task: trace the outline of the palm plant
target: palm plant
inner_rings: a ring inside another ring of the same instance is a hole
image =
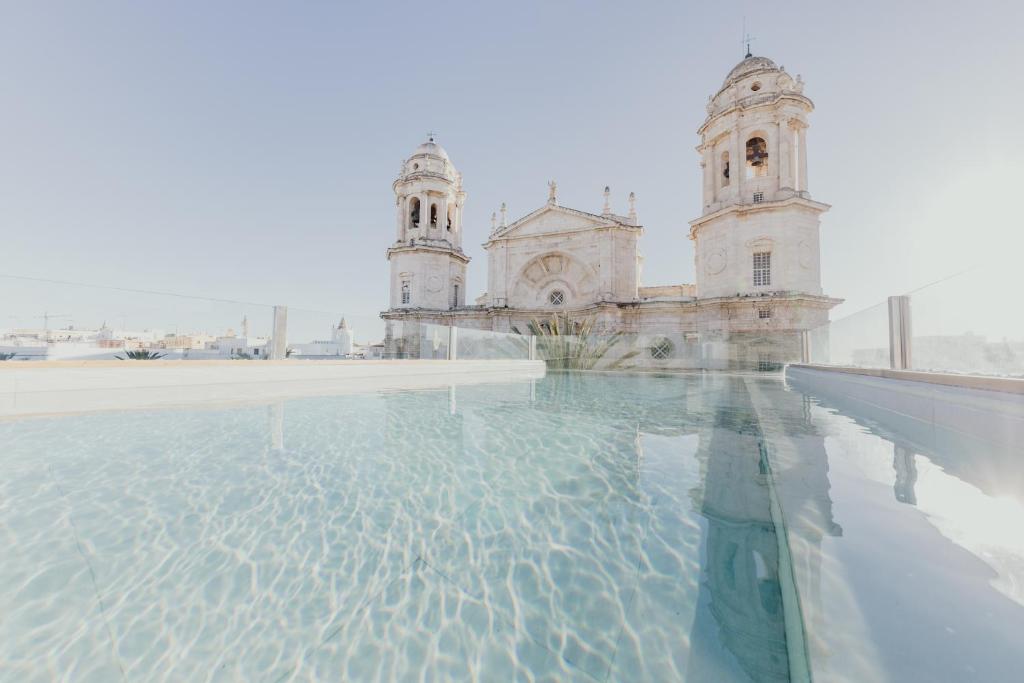
[[[535,318],[528,323],[528,333],[536,336],[538,353],[550,369],[592,370],[621,339],[623,334],[620,330],[603,336],[594,333],[595,321],[593,317],[574,319],[567,313],[552,314],[550,321],[542,323]],[[637,355],[638,351],[629,351],[609,365],[610,370],[619,367],[622,362]],[[517,328],[513,327],[514,333],[523,334]]]
[[[125,357],[119,356],[114,356],[119,360],[155,360],[163,357],[167,354],[158,353],[147,349],[141,349],[137,350],[130,350],[125,352]]]

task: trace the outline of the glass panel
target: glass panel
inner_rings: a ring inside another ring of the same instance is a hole
[[[911,293],[912,334],[911,368],[921,370],[1013,376],[1024,376],[1024,317],[1019,297],[1020,287],[1007,267],[976,269],[928,286]]]
[[[808,333],[810,349],[810,359],[811,363],[874,368],[886,368],[890,367],[889,350],[889,333],[888,302],[884,302],[854,314],[814,329]]]
[[[460,360],[515,359],[525,360],[529,358],[529,339],[520,335],[467,328],[458,328],[456,357]]]

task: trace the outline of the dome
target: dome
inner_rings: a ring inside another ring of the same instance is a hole
[[[748,56],[730,71],[723,85],[727,85],[748,75],[759,71],[770,70],[779,71],[778,67],[770,58],[755,56]]]
[[[423,154],[435,156],[443,159],[446,161],[450,161],[447,152],[438,144],[434,142],[432,136],[428,141],[422,144],[414,151],[413,156]]]

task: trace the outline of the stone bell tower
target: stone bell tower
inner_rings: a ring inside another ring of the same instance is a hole
[[[768,58],[748,55],[729,73],[719,91],[708,100],[706,121],[698,129],[703,177],[702,216],[690,222],[690,238],[695,241],[697,294],[699,298],[769,295],[781,292],[821,296],[819,229],[820,217],[830,206],[812,200],[808,190],[806,119],[813,109],[813,102],[803,94],[804,84],[799,75],[795,79]]]
[[[420,145],[402,165],[400,174],[393,184],[397,209],[397,231],[395,243],[386,251],[390,266],[390,310],[395,311],[415,309],[446,311],[461,307],[465,301],[466,266],[470,259],[462,252],[462,211],[466,196],[462,188],[462,178],[451,162],[445,150],[430,137],[428,141]]]

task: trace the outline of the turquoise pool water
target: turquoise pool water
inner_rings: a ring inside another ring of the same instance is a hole
[[[890,527],[863,522],[862,491],[844,458],[862,463],[881,451],[878,481],[894,471],[885,438],[835,407],[772,379],[723,375],[654,376],[553,374],[537,382],[287,400],[268,405],[108,413],[0,421],[0,680],[194,681],[387,680],[785,681],[818,664],[856,673],[869,657],[882,677],[896,670],[859,634],[848,664],[831,658],[825,630],[842,630],[858,600],[831,600],[829,592],[853,585],[845,573],[890,547],[899,532],[914,540],[915,558],[932,563],[956,543],[939,534],[926,538],[903,517],[922,514],[904,500],[879,512]],[[1024,624],[1024,608],[983,573],[967,589],[992,591],[989,604],[1011,635]],[[1000,641],[971,654],[998,660]],[[780,504],[792,526],[780,528]],[[1023,575],[1010,565],[1009,582]]]

